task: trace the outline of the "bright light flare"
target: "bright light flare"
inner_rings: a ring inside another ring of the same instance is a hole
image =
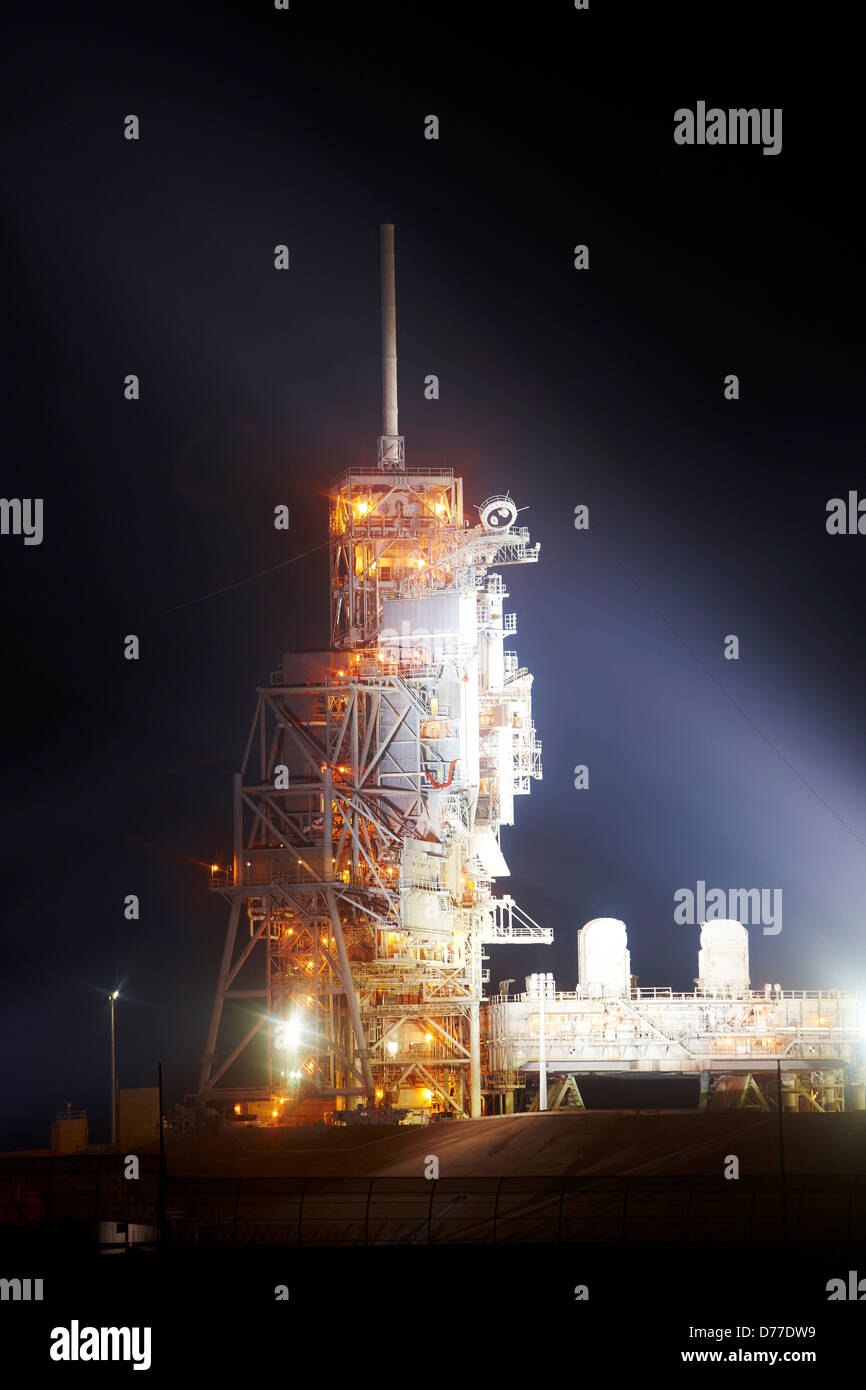
[[[287,1051],[296,1047],[300,1041],[302,1030],[300,1021],[295,1018],[276,1028],[274,1036],[274,1045],[278,1050]]]

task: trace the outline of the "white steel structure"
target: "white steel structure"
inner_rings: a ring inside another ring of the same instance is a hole
[[[699,1074],[704,1104],[713,1082],[744,1097],[745,1082],[782,1067],[784,1106],[801,1109],[843,1109],[847,1089],[849,1106],[863,1109],[864,1005],[854,993],[840,990],[782,990],[776,983],[755,991],[749,988],[748,933],[739,922],[717,921],[702,924],[697,987],[689,994],[665,988],[637,989],[631,983],[625,924],[613,919],[596,919],[578,932],[579,984],[574,992],[556,991],[550,978],[528,976],[524,995],[494,998],[489,1007],[489,1058],[493,1073],[537,1076],[540,1069],[565,1075],[635,1072]]]
[[[493,881],[509,873],[500,845],[500,824],[513,825],[515,800],[542,774],[540,749],[531,715],[532,677],[504,642],[517,626],[503,608],[507,593],[500,569],[539,560],[509,495],[488,499],[475,523],[464,516],[462,481],[449,469],[408,469],[397,420],[393,226],[381,227],[383,422],[376,467],[348,470],[330,486],[330,650],[286,655],[270,686],[261,689],[241,771],[235,780],[234,859],[230,872],[213,873],[213,885],[230,903],[230,919],[199,1087],[202,1096],[285,1101],[299,1077],[309,1078],[320,1096],[363,1097],[419,1110],[449,1109],[460,1115],[480,1115],[482,1087],[481,1012],[486,942],[551,942],[553,933],[538,926],[507,896],[493,897]],[[217,1056],[224,1000],[241,997],[254,1012],[247,1033],[221,1058]],[[254,1083],[228,1086],[222,1078],[264,1029],[264,1071]],[[261,963],[254,988],[239,987],[255,958]],[[250,932],[238,934],[243,910]]]

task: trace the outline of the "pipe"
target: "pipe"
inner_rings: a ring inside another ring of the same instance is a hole
[[[380,224],[381,329],[382,341],[383,437],[396,437],[398,433],[397,383],[395,266],[393,224]]]
[[[440,782],[436,781],[428,770],[425,767],[425,774],[433,787],[437,789],[443,789],[451,786],[457,759],[450,760],[449,773],[447,780]]]

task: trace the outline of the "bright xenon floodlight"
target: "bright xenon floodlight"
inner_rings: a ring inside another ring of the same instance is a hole
[[[299,1020],[292,1020],[277,1028],[274,1039],[275,1046],[280,1050],[288,1050],[298,1045],[301,1035],[301,1026]]]

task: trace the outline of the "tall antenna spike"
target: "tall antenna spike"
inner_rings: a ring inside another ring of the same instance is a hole
[[[405,468],[405,455],[404,440],[398,433],[395,272],[394,226],[390,223],[380,224],[381,337],[382,343],[382,381],[383,415],[378,457],[379,467],[384,470],[401,470]]]

